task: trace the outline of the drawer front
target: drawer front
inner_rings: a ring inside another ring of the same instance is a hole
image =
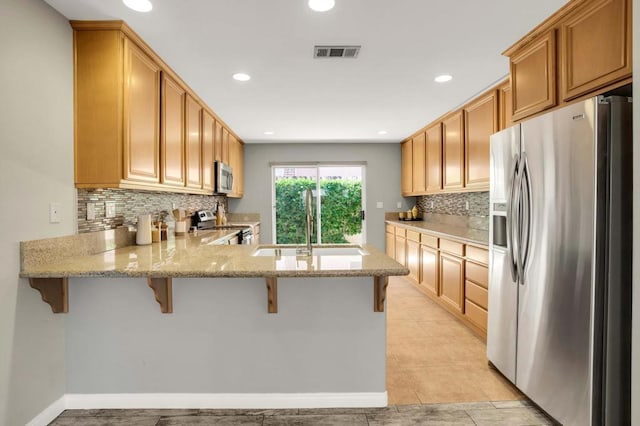
[[[388,233],[395,234],[395,226],[387,224],[386,227],[386,232]]]
[[[458,256],[464,256],[464,244],[444,239],[440,238],[440,247],[441,251],[450,252],[448,253],[454,254]]]
[[[466,248],[466,255],[467,259],[486,265],[488,265],[488,260],[489,254],[488,250],[479,248],[473,246],[467,245]]]
[[[395,235],[400,237],[405,238],[406,234],[406,229],[401,227],[395,227]]]
[[[487,311],[484,309],[476,305],[472,302],[466,299],[465,304],[465,317],[480,328],[485,331],[487,330]]]
[[[471,262],[467,262],[466,267],[465,278],[485,288],[488,288],[488,267],[479,265]]]
[[[424,234],[420,234],[421,243],[424,245],[434,248],[438,248],[438,238],[430,235]]]
[[[406,235],[407,239],[416,242],[420,242],[420,233],[412,230],[408,230],[407,228],[406,233]]]
[[[469,281],[465,281],[465,297],[477,305],[487,310],[488,304],[488,291],[484,288],[473,283]]]

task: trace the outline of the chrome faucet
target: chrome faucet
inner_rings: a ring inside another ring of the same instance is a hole
[[[305,196],[305,210],[306,226],[305,230],[306,244],[306,248],[300,247],[296,250],[296,254],[311,256],[312,255],[312,251],[311,236],[313,228],[313,222],[312,199],[312,190],[307,188]]]

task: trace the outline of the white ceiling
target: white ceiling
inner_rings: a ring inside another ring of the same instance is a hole
[[[137,13],[124,6],[121,0],[44,0],[69,19],[124,19],[245,142],[397,142],[473,96],[508,74],[508,61],[500,53],[562,6],[567,0],[337,0],[334,10],[323,13],[313,12],[307,6],[307,0],[152,0],[153,10],[148,14]],[[314,44],[354,44],[363,46],[357,59],[312,59]],[[242,83],[232,80],[231,74],[244,71],[253,77],[249,82]],[[450,83],[436,84],[432,78],[442,73],[452,74],[454,78]],[[275,131],[273,136],[265,136],[264,131]],[[389,131],[387,135],[378,135],[379,130]]]

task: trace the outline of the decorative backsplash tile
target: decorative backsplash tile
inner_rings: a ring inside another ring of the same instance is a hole
[[[218,202],[223,203],[226,212],[228,209],[226,196],[215,196],[159,192],[118,189],[77,189],[77,211],[78,233],[83,233],[114,229],[124,225],[135,225],[139,215],[164,211],[171,212],[173,203],[178,208],[183,208],[187,210],[194,210],[207,209],[214,210]],[[116,203],[116,216],[112,218],[105,218],[105,201],[112,201]],[[87,203],[95,203],[95,220],[87,220]]]
[[[420,213],[430,213],[476,217],[487,217],[489,214],[489,191],[483,192],[456,193],[452,194],[439,194],[420,196],[416,197],[416,202]],[[467,210],[464,203],[469,202],[469,209]]]

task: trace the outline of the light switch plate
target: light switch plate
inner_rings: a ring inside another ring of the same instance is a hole
[[[60,223],[60,212],[61,204],[58,202],[51,202],[49,206],[49,219],[50,223]]]
[[[112,218],[116,217],[116,202],[114,201],[105,201],[105,217],[108,218]]]
[[[400,208],[398,209],[402,208],[402,203],[401,202],[397,202],[397,208]]]
[[[383,202],[380,201],[376,203],[376,208],[381,209],[385,206],[384,205]]]

